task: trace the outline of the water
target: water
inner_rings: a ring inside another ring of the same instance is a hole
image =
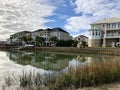
[[[71,67],[76,68],[76,66],[83,66],[83,65],[92,63],[96,64],[103,61],[105,62],[114,60],[118,56],[99,55],[85,54],[67,53],[44,52],[36,52],[18,51],[0,51],[0,81],[1,81],[5,78],[9,76],[11,77],[15,76],[19,76],[23,74],[23,71],[29,73],[30,71],[39,73],[39,74],[43,76],[47,75],[51,75],[50,74],[54,76],[56,74],[60,74],[67,73],[67,72],[70,66]]]
[[[82,65],[92,63],[96,63],[96,64],[102,61],[108,61],[112,60],[117,56],[113,56],[97,55],[92,55],[86,54],[88,55],[82,54],[65,53],[61,53],[39,52],[34,52],[18,51],[0,51],[0,77],[4,77],[4,76],[12,74],[12,73],[19,74],[23,71],[27,71],[34,70],[40,73],[41,74],[51,73],[58,72],[66,72],[68,67],[76,67],[76,65]]]

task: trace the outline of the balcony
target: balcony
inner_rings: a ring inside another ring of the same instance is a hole
[[[109,27],[111,28],[106,28],[106,30],[119,30],[120,28],[119,26],[119,28],[117,27],[112,28],[114,27]]]
[[[103,38],[120,38],[120,35],[118,34],[106,34],[106,36],[105,34]]]

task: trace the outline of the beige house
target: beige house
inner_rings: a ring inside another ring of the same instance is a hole
[[[120,41],[119,42],[120,34],[120,18],[107,18],[109,19],[105,19],[92,23],[91,25],[91,29],[87,32],[89,32],[89,36],[88,45],[90,47],[100,47],[98,46],[102,47],[100,46],[107,47],[114,47],[118,45]]]
[[[64,30],[60,28],[55,28],[51,29],[47,28],[49,29],[40,29],[32,32],[26,31],[19,32],[12,35],[9,36],[11,37],[7,40],[7,44],[11,44],[14,43],[12,44],[17,43],[22,43],[23,45],[23,40],[22,42],[20,38],[24,36],[31,36],[34,42],[36,37],[37,36],[45,38],[45,42],[46,44],[49,43],[50,45],[49,39],[54,36],[58,38],[60,40],[70,40],[72,38],[69,33]]]
[[[60,40],[70,40],[71,38],[70,34],[69,33],[65,31],[60,28],[54,28],[52,29],[40,29],[33,32],[32,31],[32,35],[31,33],[33,39],[35,40],[36,35],[37,36],[45,38],[48,42],[49,38],[54,36],[58,38]]]

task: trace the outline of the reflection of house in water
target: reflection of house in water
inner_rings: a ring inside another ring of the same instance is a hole
[[[63,69],[68,66],[68,62],[74,57],[70,55],[64,55],[52,53],[35,52],[34,53],[32,52],[25,52],[21,51],[23,52],[19,51],[21,52],[16,51],[12,51],[10,52],[9,53],[9,58],[19,64],[26,65],[31,65],[35,67],[40,68],[47,70],[56,70],[58,71]]]
[[[82,55],[78,55],[80,56],[77,56],[76,60],[77,60],[82,63],[83,62],[84,63],[85,62],[92,63],[93,62],[92,57]]]

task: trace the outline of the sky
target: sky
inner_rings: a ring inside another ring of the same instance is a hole
[[[22,31],[34,31],[38,29],[52,28],[59,27],[65,30],[71,34],[69,35],[75,36],[80,35],[84,35],[88,36],[88,30],[90,29],[90,25],[91,23],[102,19],[116,17],[120,17],[120,0],[0,0],[0,40],[4,40],[8,39],[11,34]]]

